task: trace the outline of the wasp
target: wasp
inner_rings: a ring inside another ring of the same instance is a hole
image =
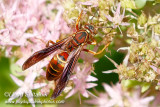
[[[85,24],[80,30],[79,27],[79,22],[83,12],[83,10],[82,10],[76,22],[76,32],[74,33],[70,36],[57,42],[56,43],[50,40],[48,42],[46,45],[46,48],[36,52],[23,63],[22,69],[25,70],[41,60],[53,53],[59,50],[60,50],[58,54],[57,52],[50,61],[47,67],[46,74],[46,79],[49,81],[55,80],[56,82],[56,86],[51,97],[53,99],[57,98],[61,93],[67,84],[71,74],[73,70],[81,52],[82,51],[88,52],[95,55],[100,53],[103,52],[104,49],[108,47],[109,43],[105,45],[105,46],[101,51],[97,52],[97,53],[91,50],[85,49],[84,46],[91,44],[96,45],[96,41],[94,39],[94,35],[96,35],[96,28],[91,24]],[[53,44],[51,45],[49,47],[49,44]]]

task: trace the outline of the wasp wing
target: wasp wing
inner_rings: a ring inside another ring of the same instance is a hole
[[[80,53],[82,49],[82,46],[78,48],[77,51],[74,52],[68,63],[63,71],[63,72],[60,79],[59,80],[57,84],[51,97],[53,99],[54,99],[59,96],[67,84],[71,73],[73,70],[77,60],[78,60]]]
[[[69,36],[68,38],[62,40],[46,48],[36,52],[30,57],[25,61],[22,67],[23,71],[24,70],[28,68],[38,62],[51,54],[62,47],[65,43],[68,43],[66,42],[70,40]]]

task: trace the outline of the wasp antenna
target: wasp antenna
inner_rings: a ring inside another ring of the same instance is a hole
[[[97,12],[98,14],[98,8],[96,8],[96,12],[95,12],[90,20],[91,20],[91,23],[93,23],[93,19],[96,15]]]
[[[112,29],[114,28],[110,26],[108,27],[103,27],[99,26],[95,28],[112,28]]]

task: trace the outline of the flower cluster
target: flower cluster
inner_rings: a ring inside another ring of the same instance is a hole
[[[9,102],[10,101],[18,97],[22,98],[23,94],[27,94],[26,95],[33,107],[34,106],[35,106],[33,97],[32,92],[33,89],[35,89],[43,87],[48,87],[46,81],[36,81],[40,76],[41,73],[42,75],[43,70],[42,68],[47,64],[49,60],[47,59],[39,63],[40,65],[33,66],[32,68],[27,70],[24,72],[17,72],[21,67],[25,60],[29,57],[36,51],[40,50],[44,48],[47,41],[51,40],[55,41],[59,39],[61,35],[70,33],[70,29],[65,21],[62,16],[64,10],[62,6],[58,3],[54,1],[48,4],[47,1],[43,0],[15,0],[9,1],[11,0],[5,0],[7,1],[2,1],[0,4],[0,10],[2,14],[0,16],[0,44],[1,52],[4,52],[5,57],[17,57],[18,59],[19,60],[14,60],[11,69],[13,76],[11,73],[11,77],[14,81],[20,88],[9,98]],[[15,77],[14,75],[19,76],[24,76],[25,78],[24,82]],[[15,69],[16,66],[19,69]],[[45,80],[45,78],[42,79]]]
[[[160,47],[158,28],[158,15],[154,16],[153,17],[149,16],[148,21],[146,16],[143,12],[137,19],[138,27],[140,31],[141,29],[141,33],[137,32],[139,31],[135,29],[135,25],[128,28],[127,32],[127,36],[130,37],[130,46],[121,48],[118,50],[127,50],[128,52],[128,53],[122,64],[119,65],[114,62],[114,61],[110,59],[113,62],[117,69],[113,70],[115,72],[119,74],[119,78],[120,80],[125,79],[129,79],[141,81],[146,82],[154,83],[156,82],[158,86],[159,84],[159,70],[160,52],[159,45]],[[152,33],[152,35],[148,35],[148,33]]]
[[[146,107],[148,106],[150,102],[154,100],[154,97],[152,96],[146,97],[146,95],[141,96],[140,91],[140,89],[136,89],[138,90],[132,92],[132,94],[122,88],[121,84],[117,84],[114,86],[112,86],[112,87],[107,84],[103,84],[104,88],[106,92],[107,93],[98,93],[98,97],[94,98],[90,100],[85,101],[90,104],[94,104],[100,107],[105,107],[103,106],[107,107],[116,106],[124,107],[128,106],[133,107],[139,106],[142,107]]]

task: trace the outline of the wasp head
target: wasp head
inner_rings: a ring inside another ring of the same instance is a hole
[[[96,34],[96,31],[93,25],[89,24],[86,24],[84,27],[92,33]]]

